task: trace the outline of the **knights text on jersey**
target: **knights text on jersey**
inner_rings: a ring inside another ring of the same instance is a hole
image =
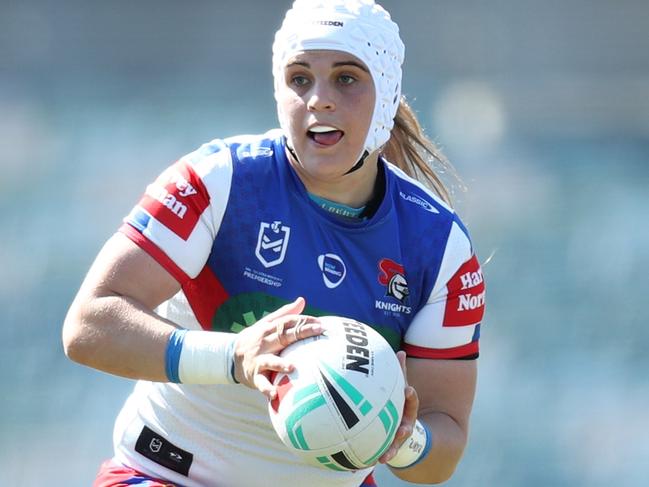
[[[396,349],[404,349],[410,356],[435,359],[475,358],[478,354],[479,332],[484,309],[484,285],[481,271],[467,232],[457,215],[431,192],[385,160],[379,164],[385,176],[385,195],[373,217],[354,223],[323,210],[309,196],[287,160],[282,132],[272,131],[265,134],[212,141],[175,163],[147,188],[145,194],[126,219],[120,230],[163,265],[182,285],[182,291],[159,309],[161,314],[185,327],[236,333],[298,296],[306,297],[306,314],[347,316],[374,326]],[[159,384],[138,388],[122,413],[116,431],[117,458],[142,471],[188,485],[219,475],[223,486],[236,477],[226,471],[237,462],[217,449],[230,433],[241,442],[243,455],[288,462],[294,468],[294,460],[284,455],[282,443],[275,444],[263,401],[238,386],[220,386],[218,395],[200,387]],[[163,419],[188,427],[186,418],[166,418],[187,414],[200,433],[184,434],[175,430],[168,440],[194,456],[187,476],[138,457],[134,449],[142,427],[164,429]],[[299,485],[353,485],[359,478],[338,472],[311,472],[307,467],[303,484],[292,474],[286,480]],[[244,446],[258,427],[269,429],[263,453]],[[183,407],[183,401],[197,400],[205,407]],[[264,484],[284,485],[272,481],[264,474]],[[162,411],[159,404],[168,404],[170,411]]]

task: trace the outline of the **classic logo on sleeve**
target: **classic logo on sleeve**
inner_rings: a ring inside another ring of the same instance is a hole
[[[145,193],[140,202],[140,206],[147,210],[153,217],[181,238],[187,240],[210,201],[209,195],[202,182],[191,166],[181,160],[162,173],[156,181],[148,186]]]
[[[485,289],[482,272],[478,261],[475,255],[462,265],[456,273],[449,281],[447,285],[448,292],[443,326],[459,326],[474,325],[480,323],[484,313],[485,293]]]
[[[431,213],[440,213],[431,203],[420,197],[414,194],[407,194],[399,190],[399,194],[402,199],[418,206],[427,211]]]

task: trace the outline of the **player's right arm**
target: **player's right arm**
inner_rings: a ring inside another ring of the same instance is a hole
[[[113,374],[129,378],[164,382],[169,381],[165,365],[170,336],[177,326],[173,323],[157,315],[153,310],[180,290],[180,284],[163,266],[122,233],[116,233],[106,244],[97,256],[67,314],[63,329],[63,342],[66,355],[76,362]],[[322,329],[314,318],[299,316],[305,305],[304,299],[300,298],[273,312],[237,336],[234,357],[234,376],[244,385],[257,389],[272,399],[276,390],[269,380],[270,371],[289,372],[293,366],[277,355],[282,349],[297,340],[321,333]],[[221,357],[213,357],[215,366],[221,361]],[[296,326],[306,320],[306,326]]]
[[[301,298],[280,308],[236,336],[228,333],[197,330],[178,330],[178,326],[156,314],[153,309],[177,293],[187,283],[198,276],[206,264],[230,194],[233,168],[230,150],[220,141],[215,141],[181,159],[166,170],[147,188],[142,198],[125,220],[121,230],[108,241],[95,260],[69,310],[63,326],[63,341],[65,352],[73,361],[113,374],[134,379],[209,384],[240,382],[267,395],[275,392],[268,379],[271,371],[287,371],[285,361],[277,354],[292,342],[321,332],[315,319],[309,318],[306,326],[296,327],[305,304]]]
[[[103,247],[84,280],[67,314],[63,329],[63,344],[66,355],[74,361],[112,374],[135,379],[166,381],[165,355],[170,336],[176,326],[154,313],[153,309],[179,291],[180,285],[172,275],[146,252],[121,233],[116,233]]]

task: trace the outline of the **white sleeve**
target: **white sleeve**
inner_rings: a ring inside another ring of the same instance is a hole
[[[230,193],[233,167],[229,148],[220,142],[214,142],[182,158],[163,172],[146,190],[141,200],[124,220],[125,224],[120,230],[150,254],[182,283],[197,276],[205,265],[222,220]]]
[[[479,262],[473,253],[469,239],[458,223],[453,223],[436,282],[426,303],[414,317],[405,335],[404,342],[404,349],[410,356],[422,358],[452,359],[456,358],[475,357],[479,351],[479,328],[484,312],[485,287]]]

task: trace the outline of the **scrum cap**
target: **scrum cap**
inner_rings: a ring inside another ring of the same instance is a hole
[[[336,50],[351,54],[363,61],[370,71],[376,91],[376,99],[372,119],[362,152],[372,153],[389,140],[401,94],[402,65],[404,58],[404,45],[400,38],[397,24],[392,21],[388,12],[371,0],[296,0],[287,13],[281,27],[276,33],[273,48],[273,73],[275,84],[275,96],[277,100],[278,88],[283,81],[286,62],[297,52],[309,50]],[[278,104],[279,121],[288,138],[287,121]],[[293,143],[289,138],[289,147]]]

